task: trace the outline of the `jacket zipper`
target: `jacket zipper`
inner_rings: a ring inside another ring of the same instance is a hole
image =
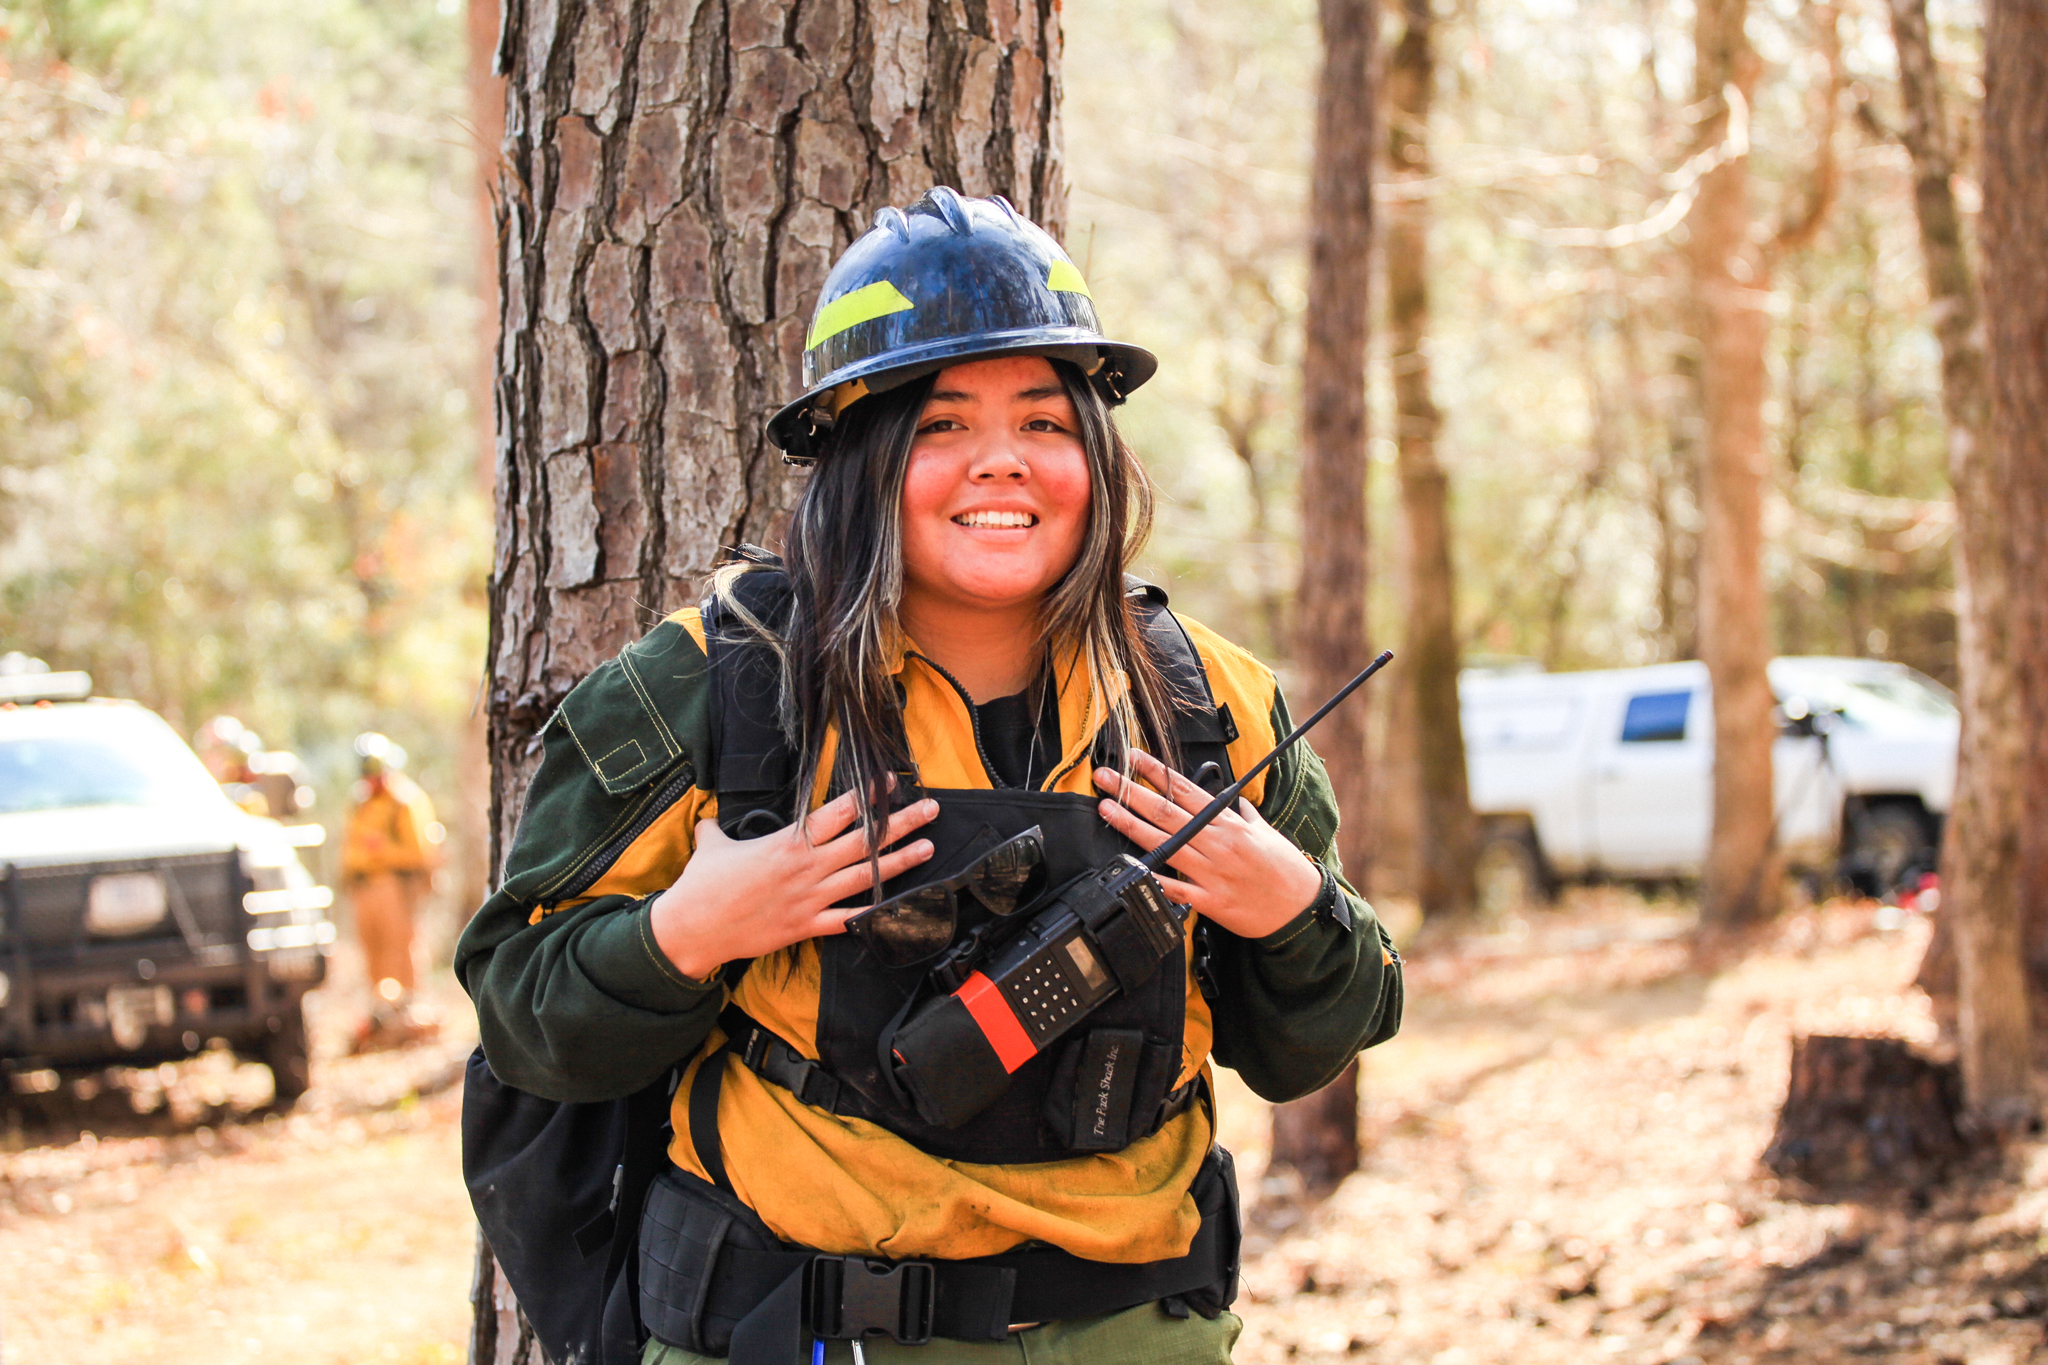
[[[913,651],[907,656],[916,658],[930,667],[946,680],[956,691],[966,707],[977,754],[993,787],[997,789],[1014,789],[997,773],[984,748],[977,709],[966,689],[949,671],[926,656]],[[1027,786],[1020,790],[1033,790]]]
[[[568,885],[558,894],[561,901],[580,895],[596,882],[651,825],[686,792],[695,779],[694,767],[686,762],[674,777],[656,792],[626,830],[610,844]]]

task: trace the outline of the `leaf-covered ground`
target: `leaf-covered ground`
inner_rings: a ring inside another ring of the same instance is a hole
[[[1842,903],[1792,917],[1744,958],[1711,975],[1689,965],[1683,909],[1595,891],[1508,933],[1432,950],[1411,962],[1405,1032],[1369,1056],[1365,1074],[1366,1167],[1318,1207],[1262,1174],[1266,1108],[1224,1077],[1224,1125],[1252,1198],[1238,1360],[1484,1363],[1889,1361],[1989,1365],[2044,1359],[2042,1310],[2048,1307],[2048,1151],[2022,1149],[1916,1197],[1825,1204],[1794,1199],[1757,1165],[1783,1097],[1791,1037],[1804,1032],[1884,1032],[1931,1044],[1935,1026],[1909,982],[1926,933],[1923,921]],[[324,1052],[313,1092],[289,1118],[266,1115],[267,1073],[213,1055],[85,1096],[68,1087],[17,1109],[0,1147],[0,1345],[8,1361],[173,1365],[287,1359],[298,1365],[449,1365],[462,1359],[473,1229],[458,1174],[457,1075],[468,1037],[459,997],[443,984],[450,1036],[435,1045],[359,1059],[338,1056],[352,1014],[343,985],[323,994],[313,1022]]]
[[[1365,1075],[1366,1166],[1322,1206],[1304,1211],[1280,1181],[1250,1181],[1260,1195],[1247,1266],[1243,1362],[1358,1359],[1392,1362],[1817,1362],[1870,1360],[1981,1365],[2044,1359],[2042,1310],[2048,1303],[2048,1153],[2023,1149],[1930,1191],[1862,1202],[1800,1202],[1758,1165],[1784,1097],[1792,1036],[1807,1033],[1888,1033],[1932,1045],[1936,1033],[1925,999],[1908,987],[1926,937],[1926,922],[1884,908],[1837,903],[1790,918],[1744,959],[1710,977],[1690,969],[1683,911],[1597,891],[1511,935],[1466,941],[1411,963],[1409,1024],[1400,1038],[1369,1057]],[[1264,1116],[1245,1104],[1232,1117],[1254,1168]]]

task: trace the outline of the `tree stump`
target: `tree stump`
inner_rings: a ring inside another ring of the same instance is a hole
[[[1960,1072],[1954,1064],[1929,1061],[1898,1039],[1815,1035],[1795,1039],[1787,1098],[1762,1162],[1776,1174],[1822,1189],[1865,1187],[1911,1188],[1938,1182],[1971,1146],[1958,1124],[1963,1105]]]

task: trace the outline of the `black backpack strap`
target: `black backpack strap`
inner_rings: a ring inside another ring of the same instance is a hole
[[[719,825],[732,838],[758,837],[788,825],[796,809],[796,755],[780,726],[781,670],[775,649],[714,595],[702,605],[711,687],[711,743]],[[793,600],[787,579],[778,568],[764,568],[739,576],[731,593],[754,618],[778,634],[786,628]]]
[[[729,1038],[726,1043],[703,1059],[692,1082],[688,1103],[688,1122],[693,1149],[712,1183],[730,1192],[732,1188],[725,1167],[717,1117],[727,1056],[733,1051],[733,1043]]]
[[[1227,750],[1239,733],[1228,705],[1217,706],[1202,660],[1186,630],[1168,608],[1165,590],[1126,574],[1126,595],[1133,600],[1137,620],[1164,678],[1176,716],[1175,733],[1181,752],[1181,769],[1200,786],[1214,794],[1235,779]]]

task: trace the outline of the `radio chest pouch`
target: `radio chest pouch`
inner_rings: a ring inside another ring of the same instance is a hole
[[[939,1158],[1015,1165],[1061,1159],[1077,1151],[1115,1151],[1150,1133],[1192,1103],[1192,1085],[1174,1089],[1181,1058],[1188,972],[1158,953],[1159,969],[1119,991],[1055,1041],[1003,1073],[998,1094],[964,1123],[949,1123],[908,1094],[880,1044],[906,1006],[923,992],[931,963],[894,968],[877,961],[858,937],[843,935],[817,940],[821,974],[815,1062],[749,1019],[735,1020],[734,1050],[761,1075],[801,1091],[806,1102],[875,1122]],[[704,606],[713,685],[712,729],[720,824],[733,837],[758,837],[789,822],[795,807],[795,762],[774,713],[779,671],[769,649],[751,639],[713,600]],[[1135,849],[1101,819],[1091,795],[999,788],[926,790],[939,801],[939,817],[919,832],[936,846],[929,862],[884,886],[882,896],[955,875],[986,852],[1034,825],[1043,829],[1048,885],[1059,886]],[[1231,778],[1227,747],[1237,732],[1228,711],[1215,705],[1199,657],[1157,589],[1133,582],[1131,593],[1176,707],[1176,734],[1183,771],[1213,792]],[[777,572],[741,576],[734,590],[749,613],[777,629],[790,611],[787,580]],[[955,933],[969,935],[990,917],[966,901]],[[724,1068],[706,1065],[698,1079],[714,1092]],[[715,1092],[693,1103],[693,1111],[715,1116]],[[693,1134],[700,1156],[714,1133]]]

